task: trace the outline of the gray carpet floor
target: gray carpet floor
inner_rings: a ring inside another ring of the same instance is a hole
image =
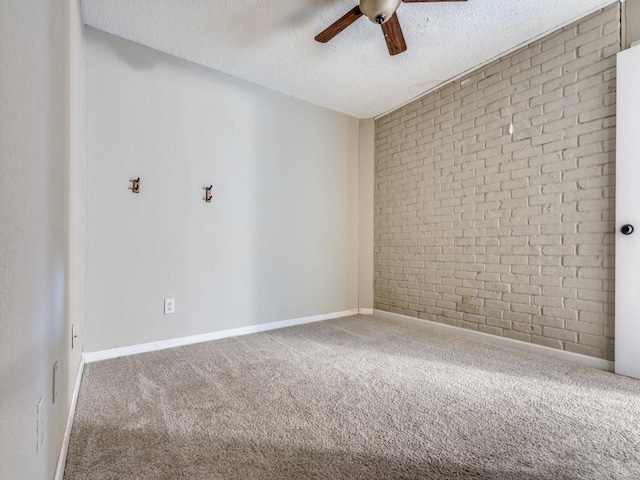
[[[430,328],[373,317],[357,316],[90,364],[86,366],[70,442],[64,479],[630,479],[640,479],[640,381],[487,344]]]

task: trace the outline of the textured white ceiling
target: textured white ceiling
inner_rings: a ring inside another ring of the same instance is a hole
[[[363,17],[327,44],[319,44],[314,37],[358,3],[353,0],[84,0],[84,17],[87,24],[113,34],[309,102],[361,118],[373,117],[399,106],[441,83],[493,58],[529,40],[612,2],[608,0],[477,0],[447,3],[403,3],[397,11],[408,47],[407,52],[393,57],[389,56],[380,27]]]

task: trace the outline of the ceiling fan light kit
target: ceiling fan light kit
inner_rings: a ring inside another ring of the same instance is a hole
[[[325,43],[332,39],[363,15],[367,17],[371,22],[381,25],[390,55],[396,55],[405,51],[407,48],[396,12],[401,3],[424,3],[437,2],[468,1],[466,0],[360,0],[359,6],[354,8],[314,38],[317,42]]]
[[[389,20],[393,15],[401,3],[401,0],[361,0],[359,6],[362,13],[364,15],[373,23],[382,24]]]

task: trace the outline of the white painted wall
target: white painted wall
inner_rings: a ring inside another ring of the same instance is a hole
[[[80,73],[82,61],[82,27],[78,3],[74,0],[0,1],[0,246],[0,479],[52,479],[61,442],[73,384],[79,361],[80,349],[70,350],[70,315],[78,299],[70,295],[70,230],[81,214],[81,203],[72,213],[69,208],[69,184],[79,177],[71,174],[72,164],[79,165],[83,162],[82,101],[84,90]],[[43,445],[36,454],[36,404],[40,396],[44,397],[45,432]],[[52,403],[52,368],[55,361],[59,363],[59,397]],[[76,236],[73,247],[82,250],[82,236]],[[84,270],[79,263],[75,269]]]
[[[359,126],[359,140],[360,144],[359,157],[359,246],[358,254],[359,258],[359,308],[366,309],[374,309],[374,292],[373,288],[374,276],[374,186],[375,152],[375,121],[371,119],[362,119]]]
[[[75,325],[75,346],[70,352],[69,370],[68,375],[71,388],[76,376],[81,359],[85,325],[86,215],[86,145],[87,141],[86,126],[86,72],[84,27],[81,10],[81,0],[66,0],[65,4],[69,7],[69,24],[67,28],[69,41],[69,74],[67,105],[68,111],[68,168],[65,187],[67,204],[68,219],[67,256],[68,260],[67,277],[67,299],[68,310],[67,341],[70,335],[71,326]]]
[[[627,48],[631,45],[640,41],[640,0],[627,0],[624,4],[624,10],[625,18],[623,19],[625,30],[624,48]]]
[[[93,351],[355,308],[358,304],[358,236],[359,120],[281,95],[89,28],[87,32],[88,92],[87,338],[84,350]],[[163,316],[163,298],[176,298],[176,314]],[[141,193],[136,195],[127,190],[129,179],[141,176]],[[203,201],[203,187],[213,183],[214,200],[209,205]]]

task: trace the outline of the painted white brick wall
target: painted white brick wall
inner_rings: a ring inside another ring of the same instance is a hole
[[[618,3],[531,44],[376,121],[375,222],[375,308],[606,359],[613,360],[616,57],[621,41],[620,15]]]

